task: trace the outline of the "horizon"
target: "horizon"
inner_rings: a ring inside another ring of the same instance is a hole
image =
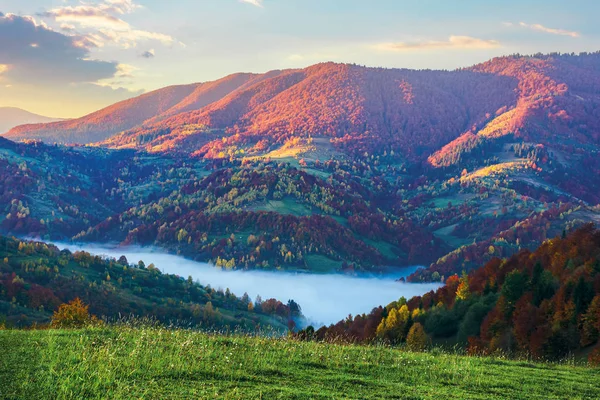
[[[15,107],[52,118],[77,118],[110,105],[166,86],[212,81],[237,72],[263,73],[270,70],[303,68],[323,62],[355,64],[371,67],[446,70],[465,68],[496,57],[517,54],[590,52],[597,51],[600,32],[593,18],[600,5],[588,0],[576,1],[581,7],[573,7],[557,0],[549,1],[541,8],[532,1],[487,2],[483,4],[470,0],[457,5],[449,5],[441,0],[432,0],[423,4],[402,4],[389,0],[379,0],[375,6],[356,1],[323,3],[315,0],[304,1],[240,0],[161,3],[155,0],[31,0],[24,5],[16,0],[0,0],[0,87],[0,107]]]

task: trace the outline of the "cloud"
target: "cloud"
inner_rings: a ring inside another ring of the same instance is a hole
[[[431,50],[460,49],[488,49],[497,48],[502,45],[496,40],[486,40],[465,36],[450,36],[447,41],[427,41],[407,42],[385,43],[378,44],[374,47],[379,50],[399,52],[408,51]]]
[[[139,70],[139,68],[126,64],[119,64],[118,63],[116,76],[120,78],[133,78],[134,76],[134,72]]]
[[[572,31],[561,29],[550,28],[539,24],[528,24],[523,22],[519,22],[518,26],[532,30],[545,33],[556,35],[564,36],[568,36],[573,38],[577,38],[581,36],[579,32]],[[515,24],[509,23],[505,23],[505,25],[510,26],[515,26]]]
[[[76,31],[76,27],[70,24],[63,23],[60,27],[61,31],[67,32],[69,33],[73,33]]]
[[[6,14],[0,18],[0,64],[7,65],[7,70],[2,75],[12,83],[25,82],[30,83],[34,82],[62,84],[66,83],[93,82],[114,76],[117,71],[118,63],[101,61],[90,59],[89,46],[80,36],[70,36],[54,31],[42,23],[38,23],[31,17]]]
[[[51,18],[59,22],[71,22],[86,27],[108,27],[116,29],[127,29],[130,25],[119,18],[112,15],[115,10],[111,8],[107,8],[100,6],[95,6],[84,5],[75,7],[69,6],[57,8],[40,14],[41,17]]]
[[[148,59],[156,57],[155,56],[155,51],[154,49],[150,49],[150,50],[143,52],[140,56],[140,57]]]
[[[240,2],[250,4],[257,7],[261,8],[265,7],[263,5],[263,0],[240,0]]]
[[[69,117],[82,115],[140,93],[115,85],[103,85],[101,81],[119,78],[127,79],[135,70],[129,65],[91,59],[90,51],[92,44],[82,37],[55,31],[31,17],[8,14],[0,16],[0,103],[33,110],[44,114]]]
[[[168,46],[174,42],[174,38],[165,34],[136,29],[120,17],[132,13],[142,7],[131,0],[104,0],[98,3],[58,7],[39,14],[42,18],[48,18],[60,23],[71,33],[76,32],[76,25],[79,29],[81,36],[86,36],[89,43],[93,43],[95,47],[102,47],[108,44],[118,45],[123,48],[135,48],[140,41],[158,41]]]

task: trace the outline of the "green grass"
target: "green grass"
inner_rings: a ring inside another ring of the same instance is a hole
[[[464,245],[468,245],[468,244],[472,243],[472,240],[468,238],[462,238],[452,235],[454,228],[459,224],[454,224],[449,226],[441,228],[432,233],[438,238],[454,248],[458,248]]]
[[[289,214],[290,215],[299,216],[297,217],[312,215],[313,213],[308,207],[292,198],[285,198],[281,200],[270,200],[265,203],[260,204],[252,206],[249,209],[253,211],[261,211],[274,212],[279,213],[285,215]]]
[[[389,243],[382,241],[377,241],[363,237],[360,238],[367,244],[373,247],[379,251],[383,256],[390,260],[394,260],[397,259],[399,254],[407,255],[395,246]]]
[[[331,273],[339,270],[342,266],[343,262],[339,261],[333,260],[326,256],[317,254],[312,254],[304,256],[304,258],[307,269],[313,273]]]
[[[466,357],[452,354],[412,353],[384,347],[365,347],[297,342],[293,340],[209,335],[195,332],[145,328],[113,328],[102,330],[66,331],[0,331],[0,398],[51,399],[82,398],[134,398],[157,399],[198,398],[241,399],[336,399],[341,398],[364,399],[594,399],[600,398],[599,371],[582,366],[528,363],[489,358]]]

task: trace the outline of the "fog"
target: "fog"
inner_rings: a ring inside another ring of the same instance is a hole
[[[334,323],[345,318],[350,314],[355,315],[369,312],[378,305],[386,305],[403,296],[408,299],[413,296],[423,294],[440,286],[439,284],[412,284],[397,282],[398,278],[410,275],[417,267],[398,269],[395,274],[384,277],[352,277],[343,275],[299,274],[281,272],[249,271],[224,271],[209,264],[191,261],[182,257],[168,254],[156,249],[148,248],[115,248],[92,245],[84,246],[60,243],[55,243],[59,248],[74,251],[82,250],[97,255],[102,255],[118,259],[122,255],[126,256],[129,263],[136,263],[141,260],[147,265],[152,263],[164,273],[178,275],[185,278],[190,276],[203,285],[210,285],[216,289],[229,289],[238,297],[247,292],[253,301],[258,294],[264,299],[275,298],[283,302],[292,299],[299,303],[306,318],[315,325]]]

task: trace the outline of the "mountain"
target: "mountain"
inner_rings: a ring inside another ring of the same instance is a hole
[[[200,109],[179,114],[156,123],[144,124],[107,140],[103,144],[110,147],[119,148],[131,145],[151,151],[180,150],[186,151],[195,150],[195,155],[217,159],[221,153],[230,154],[242,151],[246,154],[260,155],[279,148],[291,140],[310,137],[323,137],[345,153],[360,154],[384,148],[412,156],[428,149],[436,149],[452,140],[473,124],[484,122],[487,114],[515,100],[510,79],[466,71],[448,72],[373,69],[351,65],[329,63],[318,65],[301,70],[285,71],[255,84],[235,91],[220,100]]]
[[[369,68],[354,65],[326,63],[299,70],[273,71],[266,74],[235,74],[214,82],[162,89],[115,105],[80,119],[57,124],[18,127],[6,135],[13,139],[35,138],[50,141],[81,143],[98,142],[112,148],[134,148],[152,151],[181,151],[208,158],[217,158],[225,155],[266,155],[299,138],[320,137],[325,139],[320,146],[332,154],[332,149],[352,155],[382,151],[393,151],[413,160],[425,160],[435,168],[459,164],[462,157],[511,134],[528,141],[549,143],[568,153],[574,142],[595,148],[599,139],[600,53],[577,55],[546,55],[501,57],[473,67],[454,71],[442,71]]]
[[[235,74],[214,82],[167,88],[118,104],[79,120],[12,129],[9,138],[39,138],[47,134],[47,141],[102,140],[84,148],[0,141],[0,201],[0,230],[5,233],[74,240],[157,246],[178,254],[233,269],[259,268],[304,271],[383,273],[390,266],[425,265],[408,279],[412,281],[443,281],[451,275],[475,268],[496,257],[508,257],[522,250],[536,248],[547,239],[589,222],[600,223],[600,94],[600,53],[577,55],[504,56],[458,71],[419,71],[374,68],[328,63],[297,70],[272,71],[266,74]]]
[[[147,93],[135,98],[126,100],[81,118],[65,121],[46,124],[22,125],[10,131],[4,136],[12,140],[34,139],[52,143],[56,142],[61,143],[84,144],[101,141],[117,133],[142,124],[149,120],[156,120],[159,115],[167,116],[171,113],[177,113],[191,108],[202,107],[221,98],[229,92],[254,78],[252,74],[236,74],[217,81],[205,84],[196,84],[173,86]]]
[[[20,125],[27,124],[47,123],[57,121],[59,120],[31,113],[22,109],[11,107],[0,107],[0,133],[6,132],[15,127]]]
[[[87,143],[108,138],[103,144],[114,148],[133,147],[154,150],[177,149],[196,150],[202,155],[216,157],[223,148],[229,152],[231,147],[243,148],[249,152],[260,152],[264,146],[274,147],[293,137],[320,136],[336,139],[336,146],[359,152],[375,150],[383,140],[387,148],[413,155],[425,149],[435,150],[458,136],[472,125],[483,122],[487,114],[515,101],[516,81],[504,77],[467,71],[446,72],[374,69],[350,65],[328,63],[299,70],[275,71],[262,75],[234,75],[217,82],[160,90],[115,105],[83,118],[66,123],[15,128],[6,135],[12,139],[34,138],[49,141]],[[217,138],[210,134],[217,131]]]

